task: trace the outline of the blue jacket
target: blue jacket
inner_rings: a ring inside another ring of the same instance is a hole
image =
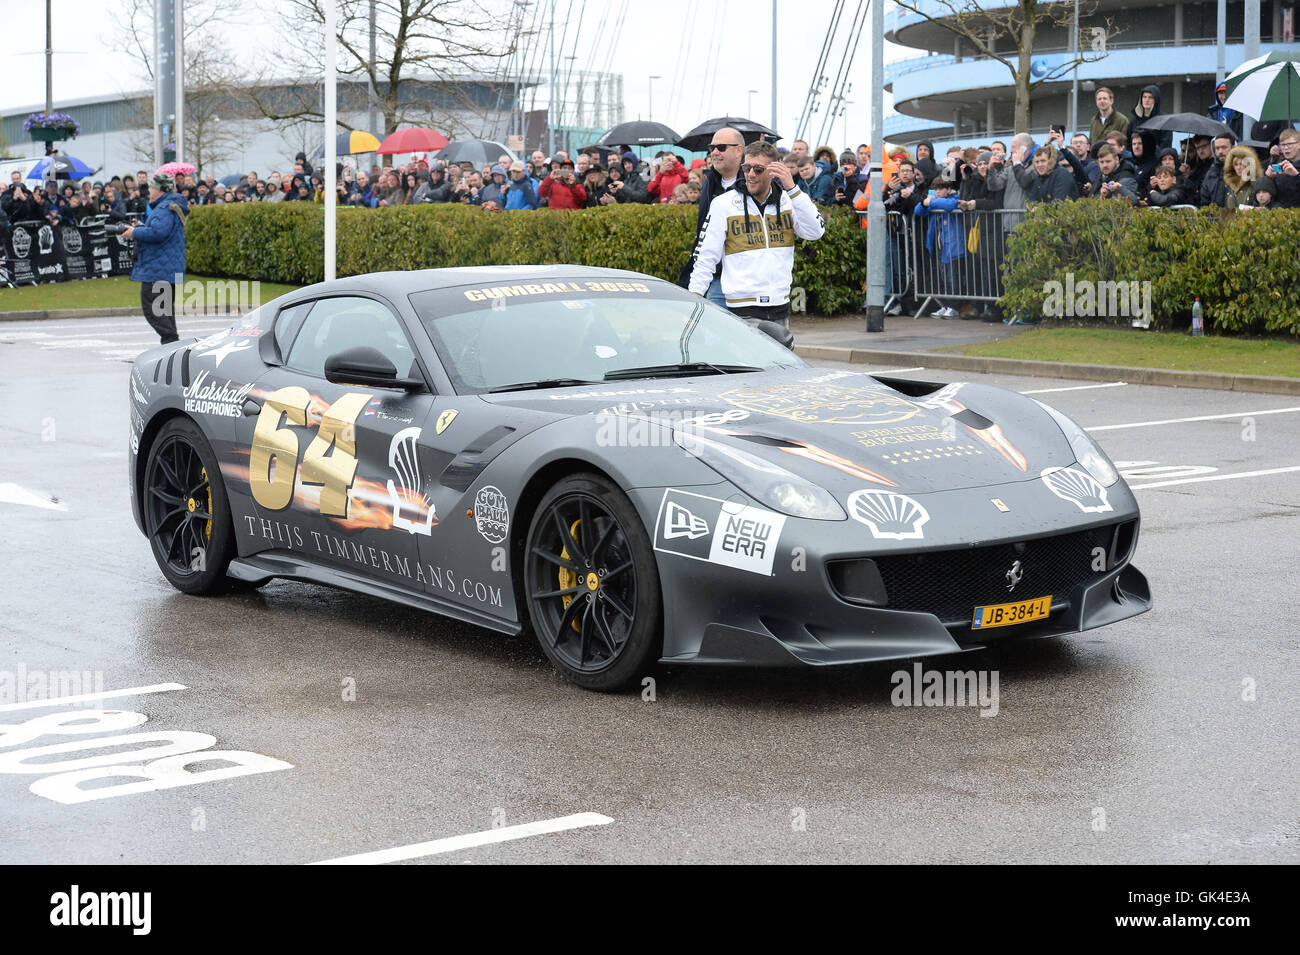
[[[147,283],[162,281],[175,282],[178,274],[183,276],[186,266],[184,217],[189,214],[189,204],[183,196],[173,191],[165,194],[149,204],[144,224],[135,229],[133,236],[136,246],[136,259],[130,275],[132,281]],[[174,203],[181,212],[179,216],[169,208]]]
[[[504,209],[509,210],[536,209],[539,201],[533,179],[526,176],[517,183],[512,179],[507,182],[503,188],[504,199]]]
[[[817,160],[814,165],[818,171],[810,182],[805,182],[800,179],[799,184],[816,204],[826,205],[833,204],[832,173],[831,164],[825,160]]]
[[[946,264],[960,258],[966,254],[966,234],[960,216],[954,213],[958,206],[958,199],[954,197],[930,198],[930,207],[926,207],[923,201],[917,203],[914,212],[917,217],[930,217],[926,238],[926,247],[931,256],[935,255],[935,240],[938,235],[940,245],[939,262]]]

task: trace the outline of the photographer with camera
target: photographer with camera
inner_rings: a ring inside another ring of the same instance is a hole
[[[183,281],[186,263],[185,254],[185,226],[189,208],[186,199],[176,192],[175,179],[165,174],[157,172],[149,182],[149,204],[144,225],[126,226],[121,235],[136,244],[136,259],[130,275],[131,280],[141,283],[141,303],[145,318],[159,335],[162,344],[178,341],[175,319],[176,284]]]
[[[548,200],[548,209],[577,209],[586,207],[587,193],[583,185],[575,181],[574,162],[566,157],[558,165],[554,166],[551,173],[542,183],[539,190],[539,197]]]

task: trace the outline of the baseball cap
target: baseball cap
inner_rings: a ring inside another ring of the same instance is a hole
[[[167,192],[174,190],[175,186],[175,179],[172,177],[163,173],[156,173],[151,180],[151,184],[162,191]]]
[[[510,172],[522,172],[526,171],[525,165],[522,161],[516,160],[511,163],[509,169]]]
[[[574,160],[566,158],[560,162],[560,167],[562,168],[566,167],[571,168],[575,168]]]

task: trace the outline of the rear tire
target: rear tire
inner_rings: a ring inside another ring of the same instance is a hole
[[[568,680],[589,690],[608,691],[622,688],[648,671],[662,653],[662,594],[651,542],[636,510],[623,492],[609,480],[591,472],[564,477],[543,496],[529,526],[524,563],[524,591],[531,622],[541,647],[557,670]]]
[[[227,576],[227,569],[236,552],[231,512],[216,456],[198,426],[188,418],[175,418],[165,424],[151,446],[145,468],[142,497],[145,532],[162,573],[175,588],[187,594],[227,593],[235,582]]]

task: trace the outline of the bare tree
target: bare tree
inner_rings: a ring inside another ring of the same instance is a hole
[[[1016,132],[1028,132],[1030,99],[1033,91],[1044,83],[1064,78],[1075,66],[1105,58],[1104,41],[1099,49],[1095,49],[1094,30],[1104,28],[1106,38],[1115,36],[1119,31],[1114,21],[1107,17],[1102,27],[1089,26],[1089,42],[1080,42],[1074,55],[1066,53],[1062,61],[1036,77],[1033,70],[1035,40],[1040,27],[1064,28],[1067,36],[1073,28],[1073,4],[1069,2],[1043,2],[1039,0],[1020,0],[1011,6],[986,9],[975,0],[895,0],[897,6],[943,28],[971,45],[978,54],[1000,62],[1010,72],[1015,89],[1014,128]],[[1091,17],[1097,9],[1096,4],[1080,3],[1079,17]],[[999,40],[1008,44],[1004,52],[999,52]]]
[[[365,112],[368,95],[361,85],[373,90],[382,125],[379,135],[405,124],[431,125],[450,137],[473,132],[470,117],[477,122],[497,108],[498,89],[506,80],[494,80],[520,41],[525,4],[507,4],[508,12],[495,14],[475,0],[338,0],[338,74],[356,84],[339,90],[339,112]],[[283,59],[266,67],[247,95],[256,112],[285,126],[319,121],[323,114],[319,85],[323,72],[323,0],[283,0],[280,6],[301,42],[277,51]],[[375,13],[375,58],[370,57],[370,14],[372,1]],[[285,84],[285,77],[307,77],[303,82]],[[351,128],[340,120],[340,129]]]

